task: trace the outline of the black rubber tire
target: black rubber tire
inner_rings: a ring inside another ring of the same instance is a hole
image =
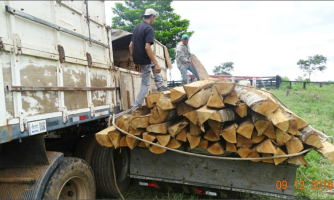
[[[97,144],[94,133],[93,135],[86,135],[85,137],[81,138],[75,149],[73,156],[73,157],[77,157],[82,159],[85,160],[91,167],[92,159],[93,155],[94,157],[94,150]]]
[[[47,183],[44,192],[42,199],[62,199],[70,197],[77,199],[95,199],[96,191],[96,187],[93,172],[91,168],[86,161],[82,160],[82,159],[70,157],[65,157],[60,163],[54,171],[51,177]]]
[[[114,176],[112,166],[111,155],[115,156],[114,157],[115,169],[118,187],[121,192],[125,191],[129,187],[131,179],[128,175],[130,166],[130,154],[128,148],[123,148],[115,150],[114,148],[103,147],[99,145],[97,145],[94,151],[94,156],[92,162],[92,166],[94,173],[96,179],[97,191],[100,195],[107,198],[114,197],[118,197],[119,195],[115,185]]]

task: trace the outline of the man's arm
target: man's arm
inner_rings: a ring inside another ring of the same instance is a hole
[[[133,42],[131,40],[129,47],[130,53],[131,58],[132,57],[133,47]]]
[[[154,63],[155,67],[155,71],[156,73],[160,73],[161,71],[161,69],[156,59],[155,58],[155,57],[151,48],[151,43],[146,43],[145,45],[145,49],[147,54],[153,63]]]
[[[185,53],[185,47],[180,47],[177,51],[177,56],[181,62],[186,63],[188,62],[189,64],[189,60],[190,59],[186,58]]]

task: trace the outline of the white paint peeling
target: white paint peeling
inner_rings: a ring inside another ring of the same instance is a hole
[[[45,69],[44,76],[49,76],[49,78],[52,74],[50,71],[46,70]]]
[[[22,96],[22,100],[27,102],[29,104],[29,108],[30,109],[26,110],[27,115],[34,115],[39,113],[39,110],[43,108],[43,107],[37,100],[30,96]]]
[[[13,117],[10,112],[7,111],[6,114],[6,118],[8,119],[12,119]]]

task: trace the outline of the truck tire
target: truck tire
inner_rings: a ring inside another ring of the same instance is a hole
[[[73,156],[76,157],[80,158],[84,160],[91,166],[91,163],[95,147],[97,144],[94,133],[93,135],[86,135],[85,137],[81,138],[75,149]]]
[[[91,168],[86,161],[78,158],[68,157],[63,159],[54,171],[51,177],[47,183],[43,195],[42,199],[95,199],[96,191],[96,187],[93,172]]]
[[[96,179],[97,191],[101,196],[109,198],[118,196],[118,192],[116,188],[112,166],[111,156],[115,157],[114,158],[115,171],[116,175],[118,188],[122,192],[126,190],[129,186],[131,180],[129,176],[128,177],[130,164],[129,149],[127,148],[123,148],[115,150],[114,148],[110,148],[97,145],[94,152],[94,156],[92,162],[92,166],[94,173]]]

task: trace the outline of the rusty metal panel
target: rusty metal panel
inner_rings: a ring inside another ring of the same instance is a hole
[[[91,68],[90,70],[91,76],[90,74],[91,83],[91,87],[106,87],[107,85],[107,79],[108,71],[107,69]],[[99,106],[106,105],[107,103],[107,92],[105,91],[92,91],[91,94],[92,102],[94,105],[95,106]]]
[[[21,85],[28,86],[57,86],[57,72],[56,61],[45,59],[28,56],[22,55],[19,58],[20,62],[18,64],[20,67],[20,73]],[[35,92],[31,91],[32,92],[22,92],[22,107],[25,112],[27,116],[45,113],[58,111],[58,92],[45,92],[39,91]]]
[[[63,74],[64,86],[86,87],[86,67],[84,66],[66,63],[63,63],[63,69],[64,73]],[[86,108],[88,107],[87,96],[87,92],[85,91],[66,91],[64,92],[64,96],[65,106],[66,106],[68,110],[80,109],[81,108]]]
[[[131,74],[126,72],[120,72],[120,86],[121,94],[122,110],[125,110],[130,109],[133,104],[134,100],[134,95],[133,91],[134,91],[133,83]],[[130,105],[130,106],[128,105],[129,103]]]
[[[4,85],[10,85],[12,84],[11,65],[11,61],[10,54],[7,52],[2,52],[1,57],[1,64],[3,76]],[[14,116],[14,109],[13,96],[13,92],[11,92],[5,91],[5,97],[6,111],[6,115],[7,119],[12,119]]]
[[[130,177],[141,176],[154,179],[160,179],[163,181],[179,182],[181,184],[188,184],[190,185],[203,184],[227,190],[241,191],[246,190],[259,192],[293,196],[294,188],[294,183],[296,175],[296,170],[298,166],[294,165],[281,165],[275,166],[274,164],[258,162],[244,161],[219,160],[215,159],[197,157],[169,151],[159,155],[151,153],[147,148],[137,148],[131,152],[130,169]],[[285,190],[276,190],[276,180],[286,180],[289,187]]]

